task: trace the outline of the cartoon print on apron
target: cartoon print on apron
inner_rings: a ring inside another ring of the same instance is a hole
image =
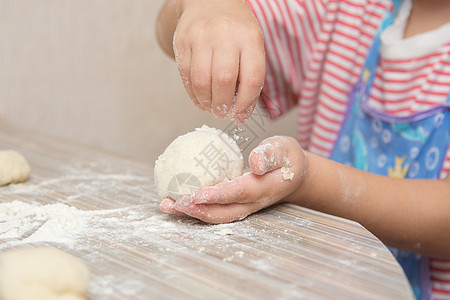
[[[450,95],[444,104],[438,105],[428,110],[419,112],[405,117],[398,117],[375,110],[368,105],[369,92],[371,88],[378,63],[381,44],[380,38],[381,32],[390,25],[391,25],[402,0],[393,0],[393,9],[388,11],[373,41],[358,81],[355,85],[350,95],[348,107],[342,127],[330,156],[332,160],[369,172],[396,178],[417,178],[438,179],[445,159],[449,143],[450,121]],[[431,287],[429,269],[429,258],[418,254],[391,248],[391,251],[402,267],[412,287],[417,299],[431,299]]]

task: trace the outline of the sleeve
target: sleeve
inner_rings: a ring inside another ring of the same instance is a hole
[[[313,56],[313,51],[318,40],[326,11],[326,0],[246,0],[252,10],[260,25],[264,35],[266,56],[266,74],[265,83],[260,98],[261,106],[267,110],[271,118],[275,119],[296,105],[302,91],[305,74]]]

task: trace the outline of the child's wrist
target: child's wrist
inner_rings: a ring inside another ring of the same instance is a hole
[[[286,202],[294,204],[302,205],[304,201],[302,199],[306,199],[309,192],[312,181],[311,178],[311,165],[313,164],[314,156],[310,153],[302,149],[301,149],[299,158],[298,163],[303,164],[297,169],[299,170],[297,176],[301,177],[297,179],[297,185],[294,191],[289,195],[282,200],[282,202]]]

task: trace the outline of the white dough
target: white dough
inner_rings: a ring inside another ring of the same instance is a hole
[[[55,248],[47,247],[42,248],[24,249],[8,251],[0,255],[0,299],[5,300],[76,300],[87,299],[87,294],[89,279],[89,271],[85,264],[76,258]]]
[[[209,186],[226,180],[230,180],[242,174],[243,168],[243,160],[241,152],[236,142],[225,133],[223,131],[204,125],[194,131],[178,137],[168,146],[164,152],[156,161],[154,170],[155,184],[158,193],[161,198],[169,197],[176,200],[182,195],[188,195],[192,194],[200,187]]]
[[[15,151],[11,150],[2,150],[0,153],[0,186],[9,184],[10,183],[15,183],[25,181],[28,177],[30,173],[30,167],[28,163],[24,157],[19,153]]]

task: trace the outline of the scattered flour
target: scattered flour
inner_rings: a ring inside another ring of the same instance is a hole
[[[19,243],[48,242],[63,243],[71,246],[79,233],[85,231],[88,219],[86,214],[79,210],[61,203],[45,205],[34,204],[30,204],[19,201],[0,204],[0,220],[3,220],[0,224],[0,239],[21,239],[21,241],[16,241],[5,244],[15,245]]]
[[[160,230],[172,230],[176,225],[172,222],[162,220],[166,215],[157,215],[144,218],[140,211],[145,210],[145,205],[138,205],[124,208],[103,210],[83,210],[62,203],[50,204],[28,203],[16,201],[5,203],[0,203],[0,240],[5,242],[0,244],[0,249],[23,244],[47,242],[61,244],[70,248],[81,247],[88,242],[90,236],[110,233],[113,228],[115,234],[121,235],[121,239],[126,240]]]
[[[149,243],[169,241],[173,239],[177,240],[182,236],[189,236],[189,240],[205,246],[205,242],[214,244],[223,236],[230,236],[234,234],[233,228],[237,226],[242,227],[237,223],[215,225],[205,224],[197,220],[188,218],[180,218],[161,213],[153,213],[157,208],[157,203],[141,204],[115,209],[93,210],[84,210],[62,203],[49,204],[33,203],[26,203],[19,200],[0,204],[0,250],[10,247],[33,243],[53,243],[61,245],[66,248],[78,250],[87,249],[98,247],[98,242],[94,237],[101,237],[114,236],[115,239],[136,245],[144,246]],[[256,233],[252,228],[240,229],[240,233],[250,236]],[[243,221],[240,225],[247,222]],[[173,247],[171,250],[176,251]]]

